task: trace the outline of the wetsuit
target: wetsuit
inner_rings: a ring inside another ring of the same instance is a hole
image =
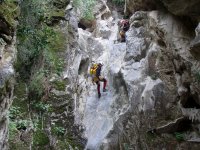
[[[97,70],[96,71],[96,76],[98,79],[98,81],[96,81],[98,94],[99,99],[101,97],[100,86],[100,81],[103,82],[104,82],[103,89],[103,91],[106,91],[106,87],[107,81],[106,79],[101,77],[101,66],[98,66]]]

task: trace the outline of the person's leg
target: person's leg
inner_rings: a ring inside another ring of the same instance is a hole
[[[107,80],[105,78],[103,79],[104,85],[103,86],[103,90],[106,90]]]
[[[120,42],[123,42],[124,40],[124,33],[121,29],[120,34]]]
[[[122,31],[121,38],[121,42],[125,42],[125,33],[126,32]]]
[[[98,95],[99,99],[101,97],[100,88],[100,82],[98,81],[96,82],[97,86]]]
[[[106,90],[107,80],[104,78],[99,81],[104,82],[103,87],[103,92],[107,91]]]

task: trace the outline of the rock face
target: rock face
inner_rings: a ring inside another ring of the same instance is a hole
[[[72,82],[76,82],[76,77],[74,74],[70,74],[72,78],[68,78],[57,70],[57,72],[53,69],[41,80],[36,82],[35,87],[31,91],[31,82],[34,81],[34,73],[41,72],[38,70],[42,69],[42,72],[49,69],[43,68],[47,60],[42,61],[36,56],[39,52],[37,51],[33,56],[34,46],[40,49],[40,52],[44,50],[49,50],[49,40],[52,38],[54,46],[50,48],[55,53],[47,59],[52,63],[50,67],[55,67],[53,56],[59,56],[56,60],[59,64],[59,69],[70,69],[71,65],[70,59],[78,54],[79,48],[77,42],[77,33],[78,23],[72,4],[69,0],[54,0],[50,3],[42,1],[43,7],[37,7],[38,3],[34,1],[22,1],[18,7],[17,2],[6,1],[0,2],[0,98],[0,150],[15,149],[83,149],[86,141],[82,136],[82,132],[83,130],[80,125],[76,125],[74,119],[74,98],[72,92],[75,93],[76,87],[68,86]],[[35,11],[42,10],[43,14],[33,15]],[[39,92],[34,92],[37,86],[46,88],[39,88]],[[21,16],[17,13],[19,8],[21,8]],[[29,63],[23,64],[23,60],[28,60]],[[42,93],[42,97],[36,97],[40,92]],[[16,61],[16,57],[20,55],[22,57]],[[31,64],[34,58],[36,60],[33,66]],[[41,52],[40,55],[44,58],[46,57]],[[44,13],[49,15],[48,17],[44,17]],[[40,48],[46,44],[46,47],[41,49]],[[29,30],[32,33],[24,33]],[[19,22],[14,21],[17,18]],[[49,7],[53,10],[49,11]],[[37,45],[33,45],[35,41]],[[37,31],[41,32],[38,35]],[[16,30],[18,31],[16,37]],[[39,61],[39,66],[37,69],[38,63]],[[17,45],[18,47],[18,54],[17,51]],[[43,11],[48,11],[47,13]],[[64,59],[64,61],[59,60]]]
[[[1,47],[1,51],[0,70],[0,91],[1,89],[0,96],[1,97],[0,102],[1,107],[0,110],[0,120],[1,124],[0,131],[0,149],[5,150],[3,149],[7,149],[8,143],[8,110],[10,107],[12,103],[13,98],[14,80],[14,74],[13,63],[15,59],[16,55],[15,40],[15,36],[13,36],[11,42],[11,44],[7,44],[3,39],[0,47]]]
[[[62,76],[53,74],[42,81],[46,86],[47,95],[44,95],[48,105],[40,105],[39,115],[35,111],[33,116],[39,120],[37,123],[43,128],[33,131],[27,126],[14,136],[19,145],[12,141],[10,149],[15,147],[25,149],[30,148],[33,144],[33,149],[43,148],[52,149],[84,149],[102,149],[106,150],[129,149],[195,149],[199,149],[200,111],[200,86],[199,39],[200,25],[196,25],[199,20],[199,2],[194,0],[184,2],[177,0],[171,1],[157,0],[153,1],[149,0],[126,0],[125,7],[125,14],[129,15],[130,27],[126,34],[126,43],[118,43],[118,17],[121,16],[114,7],[109,8],[106,0],[98,0],[94,9],[95,20],[88,20],[81,18],[81,14],[76,12],[70,1],[61,1],[68,5],[65,10],[66,17],[57,17],[53,16],[47,24],[52,26],[59,23],[59,28],[67,37],[65,51],[60,53],[60,57],[65,58],[64,62],[65,66]],[[1,99],[0,102],[0,149],[7,149],[8,133],[8,128],[7,113],[13,98],[14,73],[13,64],[15,60],[16,51],[15,46],[15,31],[13,22],[9,24],[3,16],[0,20],[0,84],[1,91],[0,94]],[[103,63],[102,74],[108,81],[107,92],[103,92],[101,87],[102,97],[99,99],[97,95],[97,87],[90,82],[90,78],[88,71],[92,62]],[[24,99],[32,100],[31,94],[27,95],[26,87],[24,87],[23,97],[16,96],[17,102],[21,104],[24,103]],[[191,26],[185,23],[184,16],[194,21]],[[62,9],[65,7],[58,2],[53,4]],[[108,1],[110,7],[112,2]],[[193,27],[197,26],[195,32]],[[33,138],[36,139],[32,145]],[[84,131],[84,137],[81,136]],[[18,89],[22,89],[20,85]]]
[[[142,10],[145,11],[156,9],[156,1],[154,0],[125,0],[125,10],[124,10],[126,15],[129,15],[135,12],[140,10],[141,12]]]
[[[187,16],[194,17],[198,17],[199,19],[200,10],[198,9],[200,6],[200,1],[198,0],[193,0],[189,1],[185,0],[184,1],[178,0],[160,0],[166,7],[169,11],[176,15]]]
[[[136,149],[160,149],[164,148],[171,149],[172,147],[188,149],[189,146],[197,150],[198,144],[189,143],[193,141],[199,142],[198,131],[194,126],[199,126],[198,107],[199,109],[199,98],[198,77],[194,74],[198,74],[199,70],[199,62],[190,52],[190,42],[192,41],[193,48],[195,47],[198,51],[198,28],[197,26],[195,42],[194,40],[192,40],[194,31],[192,32],[183,22],[179,21],[169,13],[165,13],[161,11],[152,11],[150,12],[138,11],[131,16],[130,21],[131,27],[127,33],[127,43],[126,53],[124,56],[124,64],[121,69],[122,78],[125,83],[128,92],[129,104],[128,112],[123,114],[115,125],[102,147],[105,149],[119,149],[122,147],[126,147]],[[176,141],[173,145],[172,142],[174,138],[172,135],[178,132],[184,133],[180,136],[186,141],[191,141],[180,144]],[[185,15],[190,11],[187,4],[181,7],[188,7],[187,12],[182,9],[176,9],[176,13],[179,15]],[[175,6],[176,1],[172,1],[168,9],[172,11],[171,5]],[[160,135],[166,142],[156,136]],[[131,2],[130,1],[127,7],[131,7]],[[171,2],[167,1],[165,5],[169,4]],[[192,124],[192,120],[196,120],[196,122]],[[137,4],[137,3],[132,5],[134,8]],[[112,143],[108,147],[107,143]],[[158,144],[162,141],[163,144]],[[195,1],[194,3],[199,3]]]
[[[13,99],[13,93],[15,80],[14,79],[14,73],[15,73],[13,65],[16,59],[16,55],[17,51],[15,45],[16,47],[16,30],[15,30],[17,22],[15,20],[15,16],[16,18],[19,14],[18,13],[19,9],[17,7],[17,3],[13,4],[11,1],[9,6],[8,4],[9,2],[1,2],[0,5],[0,57],[0,150],[4,150],[8,149],[8,111],[12,103]],[[14,6],[17,9],[10,11]]]
[[[190,65],[196,62],[191,56],[189,52],[189,44],[191,40],[191,35],[186,32],[187,30],[182,23],[177,21],[169,14],[162,13],[157,11],[153,11],[151,12],[136,12],[130,19],[131,27],[127,33],[127,38],[126,45],[127,43],[126,53],[124,58],[125,64],[121,70],[123,79],[127,88],[130,104],[128,113],[123,114],[111,133],[108,140],[113,142],[112,138],[115,137],[114,141],[121,141],[121,146],[123,147],[125,143],[129,143],[127,147],[137,149],[147,149],[149,148],[160,149],[164,147],[170,149],[173,136],[169,133],[184,132],[185,140],[198,139],[196,136],[189,139],[196,130],[188,127],[192,125],[189,119],[185,121],[184,120],[177,123],[172,124],[172,122],[182,116],[187,118],[184,112],[185,107],[188,107],[186,102],[181,106],[177,103],[189,100],[191,88],[187,86],[192,84],[196,81],[192,77]],[[156,134],[161,134],[162,138],[168,140],[165,142],[158,138]],[[118,149],[119,147],[111,144],[110,146],[114,149]],[[181,146],[187,148],[187,144],[183,142]],[[150,141],[149,136],[155,136]],[[178,148],[180,145],[177,143],[174,145]],[[139,21],[140,26],[134,24]],[[161,140],[163,144],[159,145],[160,140]],[[192,133],[187,131],[192,130]],[[193,148],[196,148],[195,143]],[[177,29],[180,29],[178,33]],[[168,33],[174,33],[172,35]],[[184,129],[180,127],[185,127]]]
[[[82,70],[78,77],[79,92],[76,103],[76,108],[77,120],[82,123],[86,128],[85,135],[88,140],[86,148],[91,149],[166,149],[179,148],[187,149],[190,147],[193,149],[198,149],[199,135],[198,137],[199,119],[199,81],[198,77],[199,73],[199,62],[191,52],[191,47],[194,36],[194,28],[186,25],[184,21],[173,15],[175,12],[170,13],[165,10],[153,10],[170,4],[169,1],[161,3],[154,3],[154,1],[127,1],[125,7],[128,13],[134,12],[130,18],[130,29],[126,33],[127,38],[126,43],[116,43],[118,30],[115,27],[117,21],[110,17],[101,21],[101,18],[97,18],[97,24],[96,28],[92,34],[90,32],[79,30],[79,40],[82,56],[79,60],[79,64],[85,68],[85,73]],[[89,63],[93,60],[104,63],[103,71],[103,75],[106,76],[109,82],[109,93],[105,95],[99,100],[95,94],[96,90],[84,77]],[[194,41],[193,45],[198,52],[198,46]],[[105,32],[112,33],[100,38]],[[184,15],[183,11],[182,13],[177,11],[177,15]],[[195,33],[198,38],[198,26]],[[175,6],[177,1],[173,1]],[[87,61],[86,66],[83,63]],[[182,3],[185,7],[190,8]],[[179,140],[183,141],[180,144]]]
[[[200,54],[199,50],[200,46],[200,24],[198,24],[197,28],[195,30],[196,34],[195,38],[191,41],[190,46],[191,53],[192,53],[194,57],[198,60],[200,59]]]
[[[196,20],[196,19],[199,20],[199,13],[200,15],[199,9],[198,9],[200,5],[200,1],[198,0],[193,0],[189,1],[185,0],[184,1],[178,0],[125,0],[125,13],[128,14],[133,13],[137,11],[146,10],[154,10],[157,8],[163,8],[163,6],[173,14],[180,16],[187,16],[192,18]]]
[[[16,58],[16,46],[15,48],[16,40],[15,31],[13,31],[12,26],[4,19],[6,18],[2,18],[0,21],[0,28],[3,29],[3,33],[0,29],[0,107],[0,123],[1,121],[0,130],[0,149],[3,150],[7,149],[8,145],[8,110],[10,107],[12,103],[13,98],[14,80],[14,70],[13,65]]]

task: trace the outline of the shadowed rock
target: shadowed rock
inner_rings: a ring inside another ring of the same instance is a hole
[[[191,123],[191,121],[185,117],[181,117],[172,122],[170,122],[167,124],[157,128],[147,131],[147,133],[157,133],[155,134],[169,133],[180,132],[189,130]]]

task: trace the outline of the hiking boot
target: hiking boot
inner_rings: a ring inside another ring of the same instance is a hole
[[[101,93],[98,93],[98,98],[100,98],[101,97]]]
[[[107,92],[107,89],[103,89],[103,92]]]

